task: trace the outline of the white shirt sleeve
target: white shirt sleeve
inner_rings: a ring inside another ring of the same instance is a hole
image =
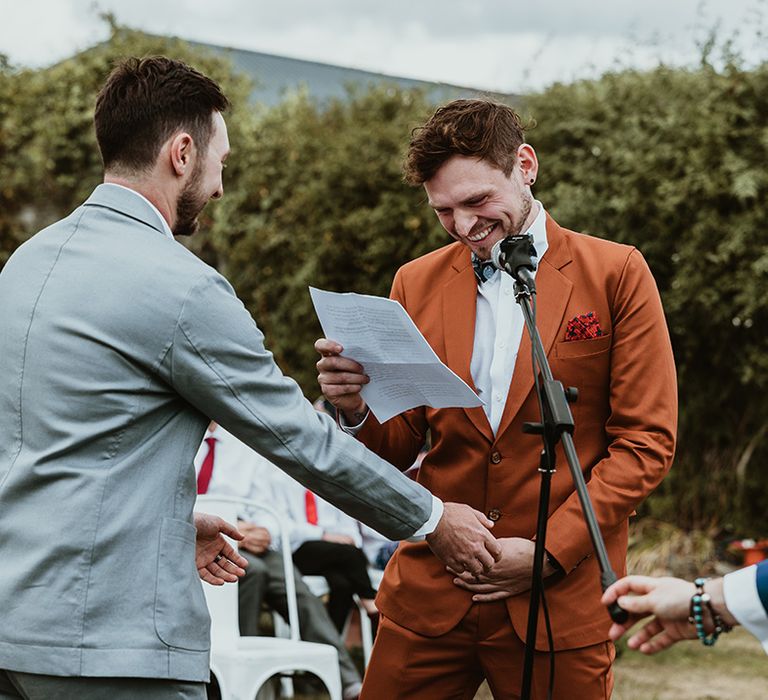
[[[762,643],[764,649],[768,654],[768,616],[758,594],[756,579],[757,566],[753,565],[728,574],[724,578],[723,589],[726,606],[737,620]]]
[[[324,533],[329,533],[348,536],[352,538],[354,544],[358,547],[362,547],[362,537],[356,520],[320,497],[316,495],[318,508],[318,524],[322,529]]]
[[[302,545],[306,542],[321,540],[323,539],[324,530],[322,527],[308,523],[304,523],[293,520],[291,521],[290,540],[291,548],[294,552]]]
[[[339,412],[339,425],[343,431],[352,436],[356,436],[365,423],[368,418],[370,414],[370,410],[368,408],[364,417],[357,425],[353,426],[349,426],[346,421],[344,417],[343,413]]]

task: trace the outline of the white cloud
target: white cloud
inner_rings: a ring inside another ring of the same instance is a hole
[[[0,0],[0,15],[2,19],[0,26],[0,52],[9,56],[14,63],[31,66],[44,65],[72,54],[103,38],[107,34],[105,26],[98,18],[96,12],[89,12],[86,3],[67,0],[60,2],[12,2],[8,0]]]
[[[757,29],[767,24],[759,14],[766,9],[766,0],[730,0],[726,3],[695,0],[593,0],[586,2],[551,0],[527,4],[505,0],[464,0],[446,4],[445,0],[396,0],[366,3],[355,0],[220,0],[217,4],[188,0],[132,0],[98,0],[41,0],[22,3],[0,0],[3,22],[0,28],[0,51],[9,55],[14,62],[34,66],[44,65],[106,38],[106,24],[97,17],[99,9],[114,12],[119,22],[158,34],[173,34],[190,39],[400,75],[504,91],[534,90],[552,82],[596,75],[617,63],[647,68],[661,59],[673,63],[691,62],[696,56],[695,40],[720,21],[721,36],[742,30],[741,49],[755,60],[766,58]]]

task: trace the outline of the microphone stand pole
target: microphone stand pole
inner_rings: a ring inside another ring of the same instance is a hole
[[[534,377],[536,381],[536,365],[540,374],[536,383],[542,417],[542,423],[524,423],[523,432],[542,435],[544,445],[539,470],[541,474],[541,484],[534,555],[530,603],[527,628],[521,696],[521,700],[530,700],[533,666],[539,607],[543,589],[542,576],[552,473],[556,471],[556,444],[561,441],[601,571],[601,583],[603,591],[618,579],[611,566],[588,492],[572,437],[574,423],[568,401],[576,401],[577,391],[573,388],[565,389],[561,382],[554,379],[535,321],[531,289],[516,276],[515,287],[515,296],[522,309],[527,329],[530,336],[535,360]],[[628,614],[616,603],[609,608],[610,617],[617,622],[625,622]]]

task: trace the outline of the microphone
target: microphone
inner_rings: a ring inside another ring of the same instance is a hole
[[[510,275],[522,286],[528,290],[531,294],[535,294],[535,282],[532,274],[537,268],[537,262],[533,259],[537,257],[531,233],[519,235],[509,235],[503,239],[496,242],[491,248],[490,259],[494,266]]]

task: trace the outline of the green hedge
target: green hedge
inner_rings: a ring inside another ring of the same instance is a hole
[[[660,287],[673,340],[680,386],[679,454],[671,474],[650,504],[650,508],[685,525],[722,525],[740,530],[765,528],[763,501],[768,495],[765,467],[768,456],[768,212],[768,64],[746,71],[734,59],[720,72],[705,64],[695,70],[660,68],[650,72],[629,71],[605,76],[602,80],[555,87],[528,100],[528,107],[541,123],[530,135],[542,156],[541,196],[561,223],[637,246],[646,255]]]
[[[644,510],[684,525],[729,527],[743,534],[765,534],[763,503],[768,484],[763,468],[768,457],[768,228],[766,198],[768,187],[768,67],[746,70],[732,57],[725,68],[659,69],[648,72],[622,71],[596,80],[556,86],[528,98],[523,111],[539,123],[528,134],[542,161],[536,194],[563,226],[636,245],[650,262],[663,296],[678,365],[681,403],[680,444],[674,470]],[[233,151],[225,177],[225,199],[208,207],[201,232],[189,245],[229,277],[258,321],[283,371],[297,378],[308,395],[317,394],[312,343],[319,333],[306,286],[386,295],[395,269],[403,262],[448,242],[422,192],[401,183],[400,163],[410,130],[432,110],[422,94],[384,85],[320,107],[302,93],[293,94],[271,109],[248,105],[249,84],[219,58],[194,52],[184,44],[114,28],[111,41],[46,70],[18,70],[0,60],[0,265],[26,236],[75,207],[100,180],[101,170],[91,128],[93,98],[115,59],[122,55],[164,53],[187,60],[221,81],[235,106],[228,120]]]

